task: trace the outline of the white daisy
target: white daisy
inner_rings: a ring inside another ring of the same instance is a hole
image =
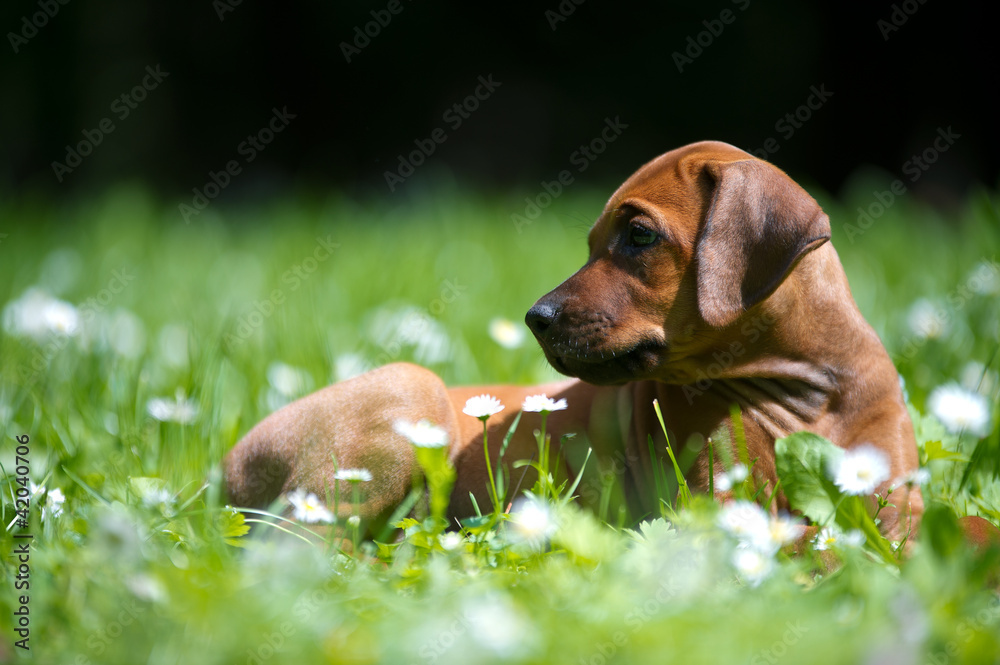
[[[912,332],[921,339],[936,339],[945,335],[948,331],[948,325],[946,315],[943,309],[931,301],[925,298],[921,298],[914,302],[907,315],[907,322]]]
[[[520,499],[514,506],[510,515],[514,532],[519,540],[532,544],[542,544],[554,533],[556,526],[551,510],[546,504],[536,499]]]
[[[453,551],[461,547],[464,542],[463,536],[457,532],[448,532],[439,535],[438,540],[443,549],[447,551]]]
[[[75,307],[69,303],[56,299],[52,299],[45,307],[43,313],[43,317],[45,324],[50,331],[59,335],[70,336],[76,334],[79,327],[79,316]]]
[[[715,475],[713,482],[715,492],[727,492],[732,489],[733,485],[732,481],[727,472],[722,472]]]
[[[372,474],[366,469],[361,468],[357,469],[340,469],[335,473],[334,477],[336,480],[353,482],[368,482],[372,480]]]
[[[343,381],[362,374],[373,368],[364,356],[356,353],[346,353],[337,357],[334,363],[335,367],[334,374],[336,381]]]
[[[306,370],[277,361],[268,366],[266,374],[269,384],[282,395],[289,398],[296,398],[311,390],[313,383],[312,378]]]
[[[818,532],[813,541],[815,550],[827,550],[832,548],[836,545],[841,534],[841,532],[833,527],[824,527]]]
[[[42,521],[58,516],[62,513],[62,507],[65,502],[65,496],[59,488],[51,490],[47,490],[44,486],[38,485],[32,481],[29,485],[29,490],[28,501],[34,503],[37,497],[44,495],[44,499],[40,504],[42,509],[41,516]],[[6,526],[9,531],[20,517],[16,514],[12,521]],[[12,501],[16,498],[13,484],[10,488]]]
[[[553,400],[544,394],[539,395],[534,395],[526,397],[521,408],[525,412],[537,412],[548,413],[567,409],[567,403],[565,399]]]
[[[747,469],[743,464],[737,463],[731,469],[715,475],[714,480],[714,489],[718,492],[727,492],[744,481],[748,475]]]
[[[489,333],[492,339],[501,346],[508,349],[512,349],[520,347],[523,343],[525,338],[524,328],[504,318],[494,318],[489,325]]]
[[[269,411],[276,411],[309,392],[313,386],[313,380],[311,376],[306,370],[277,361],[271,363],[267,369],[268,386],[261,396]]]
[[[984,396],[965,389],[955,383],[950,383],[934,389],[928,398],[928,410],[945,425],[948,430],[954,433],[967,432],[981,438],[989,434],[991,422],[988,402]]]
[[[182,424],[188,424],[194,421],[198,413],[198,405],[194,399],[186,399],[183,388],[178,388],[174,399],[162,398],[152,398],[147,404],[147,410],[150,415],[157,420],[165,422],[176,422]]]
[[[973,267],[969,274],[967,281],[968,285],[975,293],[983,295],[988,295],[1000,293],[1000,266],[996,263],[992,261],[983,260]]]
[[[428,448],[438,448],[446,446],[449,438],[446,430],[423,418],[415,424],[400,419],[394,425],[395,431],[409,440],[414,446]]]
[[[894,489],[902,485],[910,487],[921,486],[930,481],[931,477],[930,471],[925,467],[920,467],[911,471],[893,482]]]
[[[478,419],[484,420],[493,415],[497,414],[505,408],[497,398],[487,394],[483,394],[468,399],[463,410],[465,414]]]
[[[80,317],[76,307],[66,302],[52,297],[44,290],[32,287],[18,299],[9,303],[3,310],[3,328],[12,336],[29,337],[43,342],[49,335],[74,336],[80,329]]]
[[[413,357],[416,362],[426,364],[436,364],[448,361],[451,354],[453,345],[445,328],[435,319],[428,314],[421,312],[411,314],[404,319],[401,325],[401,336],[413,345]]]
[[[464,659],[469,662],[481,662],[491,660],[502,662],[517,662],[528,658],[538,652],[539,640],[536,624],[528,619],[526,611],[516,606],[504,596],[492,594],[467,600],[460,616],[464,617],[469,627],[470,651],[477,656]]]
[[[770,556],[754,549],[746,548],[740,548],[734,552],[732,563],[738,575],[747,583],[752,586],[758,586],[771,573],[774,563]]]
[[[166,590],[161,582],[151,575],[144,573],[130,576],[125,582],[129,589],[138,597],[148,602],[155,602],[164,600],[167,596]]]
[[[865,542],[866,538],[860,530],[854,529],[845,533],[836,526],[830,526],[822,528],[814,539],[814,549],[819,550],[828,550],[834,548],[840,548],[844,547],[855,548],[862,546]]]
[[[977,393],[988,396],[994,393],[1000,385],[1000,381],[996,372],[986,367],[983,363],[974,360],[968,362],[963,368],[960,377],[962,386],[968,390]]]
[[[786,514],[782,514],[770,519],[768,525],[767,538],[754,544],[758,550],[769,552],[777,552],[780,548],[793,543],[805,532],[805,526],[801,521]]]
[[[148,508],[154,508],[162,505],[168,508],[172,506],[174,499],[173,495],[167,488],[159,488],[147,491],[142,498],[142,504]]]
[[[453,345],[444,327],[426,311],[410,305],[394,307],[382,307],[375,310],[369,318],[368,327],[370,337],[377,347],[387,352],[391,359],[400,359],[400,354],[405,349],[412,354],[414,361],[423,364],[435,364],[448,361],[451,357]]]
[[[851,495],[865,495],[872,494],[878,485],[890,477],[890,469],[888,456],[882,451],[869,444],[864,444],[849,450],[845,451],[833,472],[834,483],[845,493]]]
[[[762,508],[755,503],[744,500],[737,500],[726,504],[719,513],[717,520],[719,526],[742,542],[746,543],[765,542],[770,539],[770,528],[768,516]]]
[[[288,500],[294,509],[293,517],[298,520],[309,523],[334,523],[335,517],[314,493],[307,493],[301,488],[291,492],[288,496]]]
[[[65,502],[65,497],[60,488],[56,488],[51,490],[46,490],[45,500],[42,505],[42,510],[41,519],[44,521],[51,518],[56,517],[63,512],[63,505]]]
[[[736,463],[728,472],[729,477],[734,484],[739,484],[746,480],[749,473],[747,467],[741,463]]]

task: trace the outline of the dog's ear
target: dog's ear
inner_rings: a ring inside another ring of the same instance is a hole
[[[698,238],[696,252],[699,311],[703,319],[714,328],[732,324],[744,312],[770,295],[804,255],[830,239],[829,219],[812,197],[777,168],[763,161],[748,159],[728,162],[710,160],[703,164],[703,175],[711,181],[708,207]]]

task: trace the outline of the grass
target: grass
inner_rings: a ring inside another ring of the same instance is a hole
[[[998,200],[992,193],[973,193],[962,210],[945,216],[900,199],[860,236],[846,228],[880,183],[861,182],[841,202],[823,199],[857,301],[888,347],[905,381],[927,469],[928,535],[902,565],[875,546],[842,549],[836,573],[818,573],[815,557],[776,556],[772,571],[757,585],[733,573],[734,540],[716,525],[720,508],[700,496],[663,509],[671,518],[620,528],[556,500],[546,543],[516,541],[514,523],[479,523],[461,542],[441,538],[433,524],[410,521],[406,543],[350,557],[290,524],[304,538],[244,537],[241,519],[222,507],[217,463],[243,432],[280,404],[358,369],[396,360],[413,360],[435,369],[448,383],[541,382],[555,377],[533,342],[508,350],[489,338],[488,323],[497,316],[518,322],[532,302],[583,264],[586,228],[603,204],[602,193],[567,192],[519,234],[509,219],[524,201],[441,192],[402,202],[292,196],[255,208],[210,208],[186,226],[174,207],[156,202],[139,187],[123,186],[75,206],[59,206],[27,196],[0,204],[0,302],[12,303],[37,286],[78,307],[82,330],[70,337],[0,330],[0,417],[4,525],[16,518],[11,492],[18,488],[15,436],[30,436],[29,478],[51,492],[33,503],[28,525],[0,536],[4,564],[0,610],[0,661],[32,657],[39,662],[148,663],[668,662],[835,663],[877,662],[895,652],[902,662],[979,663],[1000,659],[1000,605],[986,578],[998,556],[973,554],[957,544],[954,515],[979,514],[1000,521],[998,408],[1000,297]],[[926,411],[931,390],[964,377],[988,395],[993,419],[988,436],[956,435]],[[197,414],[186,425],[150,417],[151,399],[191,400]],[[920,298],[931,303],[939,335],[927,339],[914,333],[908,319]],[[30,592],[30,654],[15,647],[18,595]],[[12,553],[31,533],[29,591],[15,591],[19,565]],[[57,488],[66,496],[58,516],[38,510]]]

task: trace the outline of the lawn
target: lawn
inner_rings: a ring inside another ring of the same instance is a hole
[[[40,663],[660,663],[982,663],[1000,660],[1000,603],[987,578],[1000,553],[976,554],[961,546],[953,518],[974,513],[1000,522],[1000,356],[1000,197],[975,191],[961,207],[942,214],[902,196],[880,215],[857,221],[887,183],[860,179],[838,200],[816,194],[832,219],[835,243],[862,311],[881,336],[903,376],[925,468],[926,532],[904,562],[869,530],[865,545],[845,533],[829,550],[841,563],[833,572],[818,566],[818,555],[769,554],[747,566],[718,506],[702,497],[668,497],[661,516],[641,524],[608,524],[555,495],[531,504],[536,520],[472,521],[462,536],[442,533],[433,519],[409,522],[403,543],[364,544],[353,556],[298,525],[274,521],[245,536],[245,523],[220,497],[218,462],[243,433],[272,410],[318,387],[386,362],[408,360],[430,367],[451,384],[542,382],[555,377],[536,345],[495,322],[506,318],[520,331],[527,307],[584,263],[587,229],[602,207],[607,192],[568,191],[518,231],[510,215],[525,212],[524,193],[486,197],[446,189],[405,198],[361,199],[306,193],[248,207],[212,205],[186,224],[174,203],[159,201],[137,186],[124,186],[68,206],[29,196],[0,203],[0,407],[3,521],[0,662],[31,658]],[[15,512],[18,493],[32,497],[26,521]],[[870,528],[858,516],[840,515],[838,524]]]

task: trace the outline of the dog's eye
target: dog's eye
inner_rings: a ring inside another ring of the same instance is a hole
[[[630,246],[641,247],[647,246],[652,244],[657,240],[658,236],[655,232],[643,226],[636,224],[632,224],[629,229],[629,233],[628,238]]]

